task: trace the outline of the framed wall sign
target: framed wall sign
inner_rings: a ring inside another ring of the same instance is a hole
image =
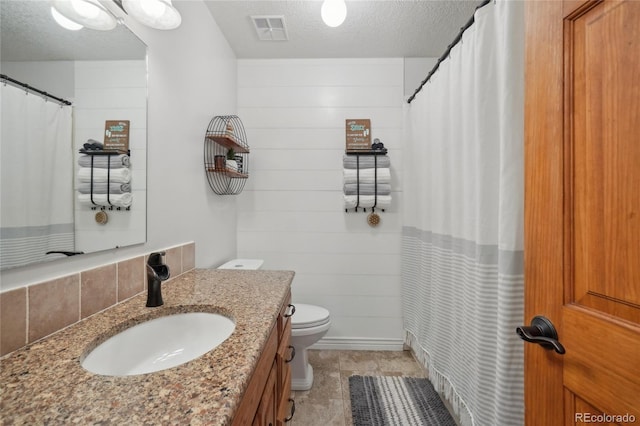
[[[371,150],[371,128],[370,119],[346,119],[346,152],[354,151]]]
[[[126,153],[129,149],[129,136],[130,120],[107,120],[105,123],[104,150],[114,150]]]

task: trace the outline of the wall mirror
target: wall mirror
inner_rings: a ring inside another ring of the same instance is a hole
[[[110,31],[98,31],[84,28],[77,31],[65,30],[54,21],[48,1],[1,0],[0,68],[1,74],[31,87],[71,102],[69,107],[5,79],[0,84],[2,91],[0,157],[0,267],[4,270],[62,258],[77,253],[88,253],[146,242],[146,193],[147,81],[146,46],[123,24]],[[126,156],[106,156],[102,153],[87,156],[78,151],[86,147],[95,148],[118,132],[128,140]],[[115,133],[111,135],[107,121],[112,127]]]

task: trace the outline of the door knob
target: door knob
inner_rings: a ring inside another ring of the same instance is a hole
[[[543,316],[535,316],[532,320],[530,326],[520,326],[516,328],[517,334],[525,341],[539,344],[546,349],[553,349],[559,354],[563,354],[566,352],[564,347],[558,340],[558,336],[555,328],[549,319]]]

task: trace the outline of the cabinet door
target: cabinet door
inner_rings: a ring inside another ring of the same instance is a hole
[[[291,396],[291,372],[289,368],[283,382],[283,388],[280,397],[278,406],[277,419],[276,426],[284,426],[293,416],[295,409],[295,402]]]
[[[263,352],[253,373],[252,377],[239,405],[233,420],[233,426],[246,426],[252,424],[256,416],[256,412],[259,406],[263,396],[272,371],[275,365],[275,359],[278,346],[277,333],[276,327],[274,327],[264,347]],[[276,379],[277,371],[274,375],[274,383]]]
[[[290,363],[295,356],[295,351],[291,343],[291,322],[287,321],[282,337],[279,343],[278,350],[276,356],[276,361],[278,373],[278,394],[282,396],[283,392],[284,379],[291,368]]]
[[[252,426],[275,426],[276,422],[276,408],[277,372],[276,363],[274,362],[270,371],[262,396],[259,406],[253,421]]]
[[[278,390],[277,394],[278,408],[278,424],[283,424],[285,418],[290,417],[290,412],[291,378],[291,370],[290,363],[295,356],[295,352],[291,342],[291,321],[287,321],[284,329],[282,338],[279,344],[278,351],[276,357],[276,363],[278,371]]]

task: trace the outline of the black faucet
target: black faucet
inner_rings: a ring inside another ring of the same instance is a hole
[[[169,278],[170,274],[168,266],[163,263],[163,258],[166,253],[164,252],[155,252],[150,254],[147,264],[148,296],[146,306],[149,307],[155,307],[163,305],[163,302],[161,290],[161,282]]]

